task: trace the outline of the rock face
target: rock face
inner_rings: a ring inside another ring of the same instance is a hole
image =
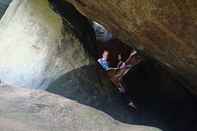
[[[55,0],[48,0],[50,3],[52,9],[56,12],[63,18],[63,22],[66,24],[70,23],[68,24],[71,26],[72,30],[83,45],[84,48],[86,52],[90,56],[96,57],[98,52],[97,49],[96,45],[94,44],[96,39],[96,38],[93,27],[92,26],[92,22],[87,18],[79,12],[76,9],[73,5],[63,0],[53,1]]]
[[[130,125],[119,122],[111,117],[105,113],[98,110],[94,108],[80,104],[78,102],[49,93],[45,91],[33,91],[29,89],[25,89],[7,86],[0,86],[0,104],[4,106],[0,106],[0,125],[1,131],[28,131],[26,130],[33,131],[60,131],[58,130],[65,131],[160,131],[159,129],[151,127],[145,126]]]
[[[0,80],[4,82],[8,83],[12,85],[33,88],[46,88],[52,81],[56,79],[60,76],[64,74],[73,70],[89,64],[89,59],[85,56],[84,50],[79,41],[73,34],[67,25],[63,24],[62,18],[51,9],[47,0],[14,0],[11,4],[2,19],[0,23],[0,75]]]
[[[197,41],[196,37],[197,29],[197,0],[181,0],[154,0],[148,1],[138,0],[140,1],[132,0],[77,0],[67,0],[77,7],[80,12],[104,25],[116,36],[128,44],[136,46],[139,49],[144,50],[148,54],[154,57],[158,60],[163,63],[176,72],[177,72],[183,76],[186,84],[193,93],[197,93],[197,84],[196,80],[197,76]]]

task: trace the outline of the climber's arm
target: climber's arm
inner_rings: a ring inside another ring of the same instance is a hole
[[[129,56],[128,59],[124,62],[127,63],[132,59],[132,58],[136,53],[137,55],[137,51],[133,51]]]

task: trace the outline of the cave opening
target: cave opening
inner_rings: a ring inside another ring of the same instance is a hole
[[[192,130],[196,128],[195,122],[197,121],[196,116],[196,102],[190,94],[185,90],[184,86],[180,83],[172,72],[164,65],[153,58],[152,57],[140,55],[143,60],[136,66],[135,66],[125,74],[122,78],[123,84],[129,96],[135,104],[137,111],[135,119],[132,123],[139,124],[155,126],[160,128],[164,130],[180,130],[178,131]],[[74,6],[64,1],[57,1],[49,0],[52,4],[54,9],[64,18],[65,22],[69,22],[74,30],[75,34],[79,37],[87,53],[95,59],[95,61],[101,57],[104,50],[108,50],[110,53],[109,59],[111,67],[116,67],[118,61],[117,57],[121,52],[124,62],[129,57],[130,52],[135,49],[128,46],[117,38],[113,38],[113,34],[107,31],[106,28],[97,22],[86,17],[77,11]],[[100,67],[101,77],[105,77],[105,72]],[[99,26],[100,30],[94,28],[94,25]]]

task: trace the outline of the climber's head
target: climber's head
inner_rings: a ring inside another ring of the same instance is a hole
[[[122,58],[121,54],[118,54],[118,60],[121,61],[122,59]]]
[[[106,50],[104,50],[102,56],[103,58],[107,60],[108,58],[109,52]]]

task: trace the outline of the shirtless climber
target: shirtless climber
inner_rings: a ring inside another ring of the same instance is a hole
[[[136,110],[136,106],[134,104],[130,99],[128,92],[126,91],[124,86],[121,84],[123,83],[122,80],[123,76],[130,70],[130,68],[134,66],[134,65],[135,64],[130,62],[134,55],[138,53],[135,51],[134,51],[129,55],[128,59],[124,62],[123,63],[121,54],[118,55],[118,59],[119,61],[117,65],[117,68],[121,69],[120,70],[115,76],[114,74],[114,78],[111,80],[115,80],[118,83],[119,87],[118,86],[119,91],[123,94],[123,98],[124,96],[127,102],[128,102],[128,106],[129,106]]]
[[[124,94],[125,90],[122,84],[122,78],[130,69],[133,66],[132,63],[129,63],[130,59],[138,52],[134,51],[133,51],[125,62],[122,61],[122,58],[120,54],[118,56],[119,64],[118,62],[117,68],[111,68],[109,65],[108,59],[109,53],[109,52],[105,50],[102,55],[102,57],[97,60],[98,62],[107,73],[109,77],[116,87],[118,87],[119,91]]]
[[[121,84],[123,83],[122,80],[123,76],[129,71],[132,66],[135,66],[131,64],[133,63],[131,63],[127,62],[131,60],[129,59],[133,59],[131,58],[138,52],[134,51],[133,51],[125,62],[122,61],[122,59],[121,54],[118,55],[118,59],[119,61],[117,65],[117,69],[120,69],[112,75],[111,74],[111,79],[112,81],[118,88],[121,93],[125,93],[125,89],[123,85]]]
[[[102,55],[102,57],[97,60],[98,62],[102,67],[106,72],[107,70],[107,75],[108,75],[110,79],[117,88],[118,86],[119,91],[126,97],[128,96],[126,91],[125,90],[124,86],[121,84],[123,83],[122,80],[123,76],[130,70],[130,68],[134,66],[132,62],[130,62],[134,55],[138,53],[135,51],[131,52],[131,53],[126,61],[124,63],[122,60],[121,54],[118,55],[118,59],[119,61],[117,65],[117,68],[111,68],[109,65],[108,59],[109,53],[107,50],[105,50]],[[129,100],[128,105],[133,108],[136,109],[136,108],[132,101],[131,101],[127,98],[125,99]]]
[[[133,56],[138,52],[134,51],[133,51],[125,62],[122,61],[122,58],[120,54],[118,56],[119,64],[118,62],[117,68],[112,68],[109,66],[108,57],[109,56],[109,52],[105,50],[102,55],[102,57],[97,60],[98,62],[107,73],[110,79],[117,88],[118,86],[119,91],[123,94],[125,95],[128,93],[125,90],[124,86],[122,85],[123,81],[122,83],[122,77],[129,71],[130,67],[132,67],[131,63],[128,63]],[[135,109],[136,109],[136,108],[132,101],[130,101],[129,100],[128,105],[131,107]]]
[[[132,51],[134,52],[131,52],[129,56],[125,62],[122,61],[122,57],[120,53],[118,56],[118,60],[119,60],[117,67],[121,69],[126,68],[132,66],[131,63],[127,63],[131,60],[129,59],[133,59],[131,58],[136,54],[138,53],[136,51]]]

